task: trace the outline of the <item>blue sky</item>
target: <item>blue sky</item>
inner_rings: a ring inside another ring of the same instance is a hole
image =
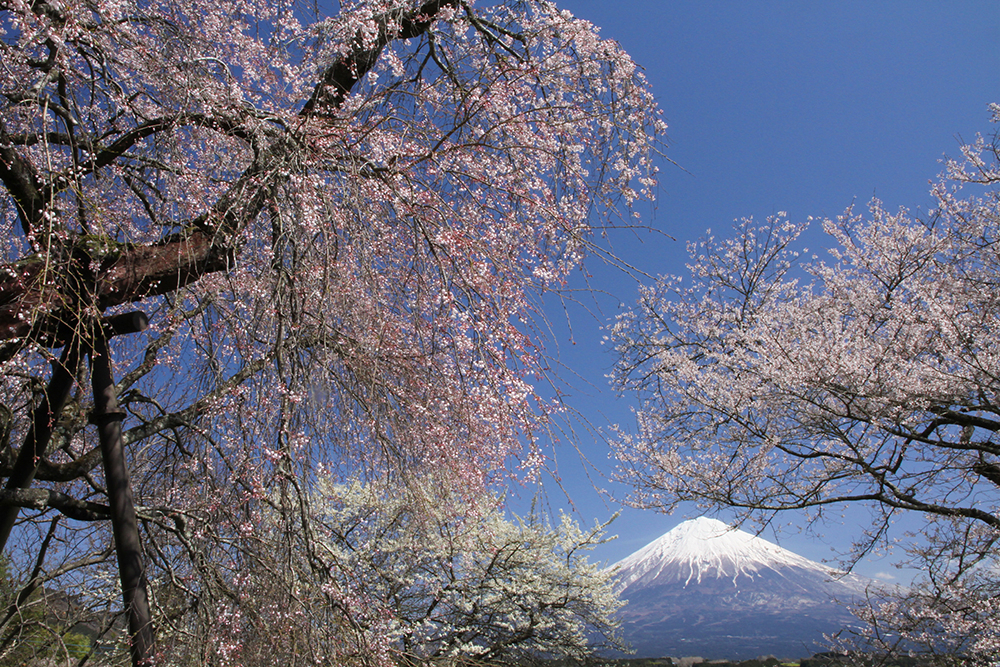
[[[1000,101],[1000,1],[904,2],[732,2],[697,0],[557,0],[558,5],[601,27],[601,36],[619,41],[645,71],[669,125],[667,154],[679,167],[663,163],[659,199],[654,210],[644,210],[646,222],[677,240],[653,233],[619,233],[609,239],[616,253],[650,275],[684,272],[685,242],[699,238],[709,228],[722,233],[736,218],[788,211],[791,221],[838,215],[854,201],[864,205],[875,195],[892,208],[929,206],[928,184],[941,170],[941,157],[957,155],[960,141],[993,131],[986,105]],[[558,308],[549,308],[557,335],[550,351],[564,367],[556,369],[575,387],[567,401],[598,429],[614,422],[630,427],[633,397],[614,395],[604,377],[614,363],[613,352],[601,345],[601,326],[635,297],[636,282],[620,272],[593,263],[591,284],[607,293],[588,300],[589,308],[570,308],[574,336],[570,342]],[[597,558],[613,562],[648,543],[692,513],[669,516],[628,509],[611,529],[620,539],[596,552]],[[563,444],[556,451],[561,478],[582,520],[605,519],[618,508],[595,491],[572,448]],[[842,524],[826,525],[822,536],[798,537],[793,530],[782,534],[781,544],[814,559],[828,558],[858,530],[850,514]],[[576,430],[581,450],[601,472],[613,470],[606,444],[579,425]],[[553,509],[569,505],[550,478],[545,485]],[[863,563],[858,572],[871,575],[887,570],[887,561]]]

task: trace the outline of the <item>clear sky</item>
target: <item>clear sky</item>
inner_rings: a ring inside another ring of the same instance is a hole
[[[668,235],[619,233],[609,239],[618,255],[649,274],[684,272],[685,242],[699,238],[709,228],[721,233],[739,216],[763,217],[785,210],[792,221],[838,215],[854,201],[864,205],[875,195],[891,207],[928,207],[928,184],[941,170],[940,158],[957,155],[960,142],[993,131],[986,105],[1000,101],[1000,0],[913,1],[761,2],[700,0],[556,0],[559,6],[601,27],[601,36],[619,41],[645,71],[669,125],[667,154],[679,167],[664,162],[658,203],[644,220]],[[569,341],[558,307],[548,309],[557,334],[551,352],[565,368],[557,369],[575,386],[567,402],[600,430],[615,422],[631,427],[634,397],[614,395],[604,377],[614,362],[613,352],[601,344],[601,326],[635,298],[636,283],[620,272],[591,263],[592,285],[608,293],[589,301],[590,309],[572,308],[573,341]],[[694,513],[669,516],[629,509],[611,528],[621,537],[595,554],[611,563],[636,550]],[[564,444],[556,450],[560,474],[582,520],[606,519],[618,506],[603,499],[583,473],[573,449]],[[827,525],[822,538],[783,534],[781,544],[813,559],[827,558],[858,530],[850,517],[841,525]],[[578,424],[577,437],[582,451],[603,474],[613,470],[606,443]],[[552,508],[568,506],[550,478],[545,484]],[[888,569],[885,561],[864,563],[857,571],[871,576]],[[596,486],[614,488],[596,476]]]

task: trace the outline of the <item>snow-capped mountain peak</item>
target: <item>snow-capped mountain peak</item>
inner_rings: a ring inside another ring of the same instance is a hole
[[[644,586],[669,583],[702,583],[703,579],[730,579],[736,586],[740,577],[755,578],[765,571],[774,571],[789,567],[809,570],[828,577],[835,573],[832,569],[793,553],[759,537],[738,529],[731,528],[721,521],[705,516],[682,523],[650,544],[617,563],[620,585],[624,588],[637,584]]]
[[[819,649],[823,635],[858,623],[843,604],[863,599],[871,581],[817,563],[744,531],[729,527],[721,521],[703,517],[681,523],[663,536],[616,564],[620,593],[628,602],[622,611],[624,634],[642,657],[697,655],[738,660],[770,653],[799,658]]]

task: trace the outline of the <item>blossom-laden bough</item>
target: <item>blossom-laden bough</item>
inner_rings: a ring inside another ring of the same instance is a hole
[[[89,369],[113,360],[114,408],[96,419],[121,425],[117,443],[135,503],[128,539],[139,545],[155,623],[138,619],[146,633],[203,640],[205,664],[237,661],[228,647],[210,641],[222,627],[285,636],[260,626],[253,592],[240,588],[241,571],[270,567],[258,541],[258,512],[279,497],[293,529],[309,534],[308,491],[319,475],[374,470],[399,477],[429,467],[448,472],[441,478],[473,494],[513,465],[534,469],[541,459],[536,440],[553,408],[533,387],[548,374],[533,323],[537,291],[560,287],[591,244],[591,226],[631,215],[631,203],[651,193],[661,120],[642,74],[616,44],[548,2],[513,2],[480,8],[464,0],[354,0],[327,18],[314,5],[250,0],[0,0],[0,178],[7,195],[0,204],[4,249],[0,274],[0,400],[7,409],[0,469],[8,482],[0,499],[14,562],[33,563],[50,514],[57,511],[59,548],[28,585],[54,577],[77,587],[100,580],[110,554],[107,520],[120,495],[109,481],[90,419]],[[133,629],[134,663],[151,660],[157,650]],[[126,334],[112,330],[116,316],[148,321],[148,330]]]

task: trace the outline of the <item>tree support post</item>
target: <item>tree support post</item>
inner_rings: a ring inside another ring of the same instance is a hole
[[[92,420],[98,427],[112,525],[121,583],[124,607],[128,615],[133,667],[151,666],[154,653],[154,635],[137,518],[125,460],[121,424],[124,414],[118,405],[106,332],[100,323],[95,327],[90,352],[92,386],[95,405]],[[133,315],[134,323],[140,328],[119,330],[111,322],[112,333],[127,333],[145,328],[146,318]]]

